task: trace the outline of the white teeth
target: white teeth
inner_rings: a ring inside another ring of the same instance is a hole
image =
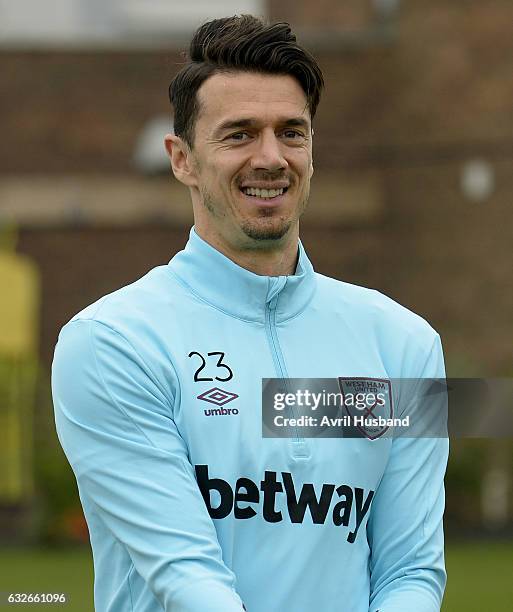
[[[270,199],[283,194],[284,190],[283,188],[279,189],[264,189],[249,187],[242,189],[246,195],[249,195],[267,199]]]

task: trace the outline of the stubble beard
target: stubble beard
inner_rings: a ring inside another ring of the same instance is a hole
[[[304,212],[308,203],[309,193],[309,188],[303,196],[296,214],[291,220],[284,217],[276,217],[273,209],[260,208],[259,217],[242,220],[240,227],[245,236],[264,247],[278,242],[287,235],[292,226],[297,222]],[[202,200],[203,204],[212,216],[218,219],[223,219],[226,215],[223,206],[218,205],[218,203],[211,193],[203,187],[201,190]]]

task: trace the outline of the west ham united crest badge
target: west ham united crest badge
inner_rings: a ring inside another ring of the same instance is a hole
[[[393,408],[391,384],[389,380],[385,379],[356,377],[338,377],[338,383],[343,399],[344,408],[351,421],[351,425],[356,428],[366,437],[373,440],[382,436],[393,425]]]

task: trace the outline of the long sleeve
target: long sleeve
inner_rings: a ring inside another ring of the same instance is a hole
[[[443,533],[444,489],[443,482],[448,456],[448,438],[395,438],[392,443],[391,453],[382,479],[376,492],[368,526],[368,537],[371,548],[371,583],[370,612],[439,612],[446,581],[443,551]],[[419,378],[444,378],[445,374],[440,340],[437,336],[422,373],[418,374]]]
[[[65,326],[61,332],[54,359],[52,383],[57,430],[61,443],[76,476],[82,498],[87,498],[93,506],[97,517],[127,551],[137,571],[146,582],[164,610],[176,612],[242,612],[242,603],[234,588],[234,575],[223,562],[216,532],[198,488],[186,446],[172,418],[172,398],[163,383],[155,378],[146,363],[122,335],[102,323],[87,319],[77,319]]]

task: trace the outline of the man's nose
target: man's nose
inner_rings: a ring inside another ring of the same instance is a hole
[[[282,144],[276,135],[273,130],[262,132],[255,145],[255,149],[251,158],[251,168],[255,170],[262,169],[273,171],[280,170],[288,167],[288,163],[283,155]]]

